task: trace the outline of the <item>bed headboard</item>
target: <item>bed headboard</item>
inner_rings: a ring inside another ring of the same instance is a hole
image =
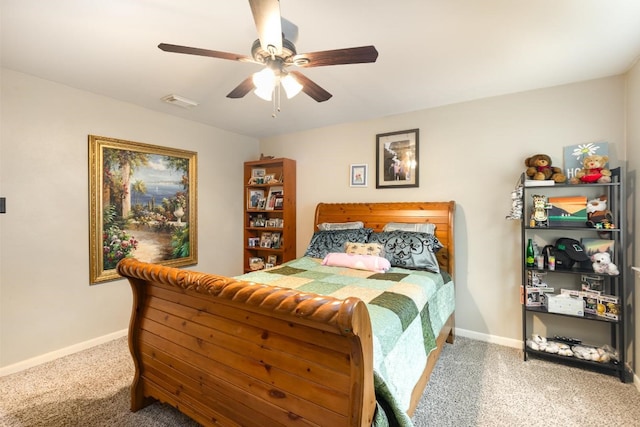
[[[316,206],[314,225],[314,231],[318,230],[317,225],[326,222],[339,222],[362,221],[366,227],[371,228],[375,231],[382,231],[385,224],[390,222],[411,223],[433,223],[436,227],[436,236],[445,248],[436,253],[441,268],[444,268],[453,278],[454,272],[454,221],[455,201],[446,202],[396,202],[374,203],[321,203]]]

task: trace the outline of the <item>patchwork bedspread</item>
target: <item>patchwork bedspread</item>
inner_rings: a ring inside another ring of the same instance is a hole
[[[374,352],[374,376],[377,396],[387,411],[391,409],[396,420],[388,424],[410,426],[411,422],[406,413],[410,404],[411,393],[422,373],[429,353],[436,347],[435,341],[442,327],[455,308],[454,285],[447,273],[439,274],[393,267],[385,273],[321,265],[321,258],[302,257],[271,269],[253,272],[237,277],[237,279],[256,282],[341,298],[357,296],[367,304],[372,323]]]

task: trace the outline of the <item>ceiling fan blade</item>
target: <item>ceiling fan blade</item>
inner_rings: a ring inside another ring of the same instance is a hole
[[[242,98],[252,90],[254,89],[253,77],[249,76],[235,88],[226,96],[229,98]]]
[[[364,63],[371,63],[377,61],[378,53],[374,46],[364,46],[360,47],[348,48],[305,53],[296,55],[291,59],[295,65],[302,67],[315,67],[333,65]]]
[[[289,74],[293,75],[296,80],[303,86],[302,89],[303,92],[318,102],[322,102],[327,100],[331,98],[333,94],[331,94],[311,80],[301,73],[296,71],[289,71]]]
[[[253,58],[243,55],[231,53],[191,47],[169,44],[165,43],[161,43],[157,46],[162,50],[168,52],[181,53],[186,54],[203,56],[245,62],[255,62]]]
[[[282,54],[282,30],[279,0],[249,0],[254,20],[258,34],[262,49],[267,52],[275,54]],[[269,49],[269,46],[273,46],[274,51],[272,53]]]

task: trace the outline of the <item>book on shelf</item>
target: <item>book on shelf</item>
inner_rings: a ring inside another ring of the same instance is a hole
[[[555,181],[553,180],[536,180],[528,179],[524,181],[524,186],[528,187],[539,186],[551,186],[555,185]]]

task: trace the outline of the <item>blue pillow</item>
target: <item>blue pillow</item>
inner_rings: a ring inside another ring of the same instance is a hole
[[[433,234],[427,233],[396,230],[396,231],[373,233],[369,236],[368,243],[379,243],[383,245],[384,249],[384,255],[390,262],[391,266],[412,269],[420,269],[438,273],[440,272],[436,254],[443,246]]]
[[[324,258],[328,253],[335,252],[345,252],[345,242],[365,243],[373,230],[370,228],[361,228],[359,229],[333,230],[321,231],[315,232],[306,251],[304,256],[319,258]]]

